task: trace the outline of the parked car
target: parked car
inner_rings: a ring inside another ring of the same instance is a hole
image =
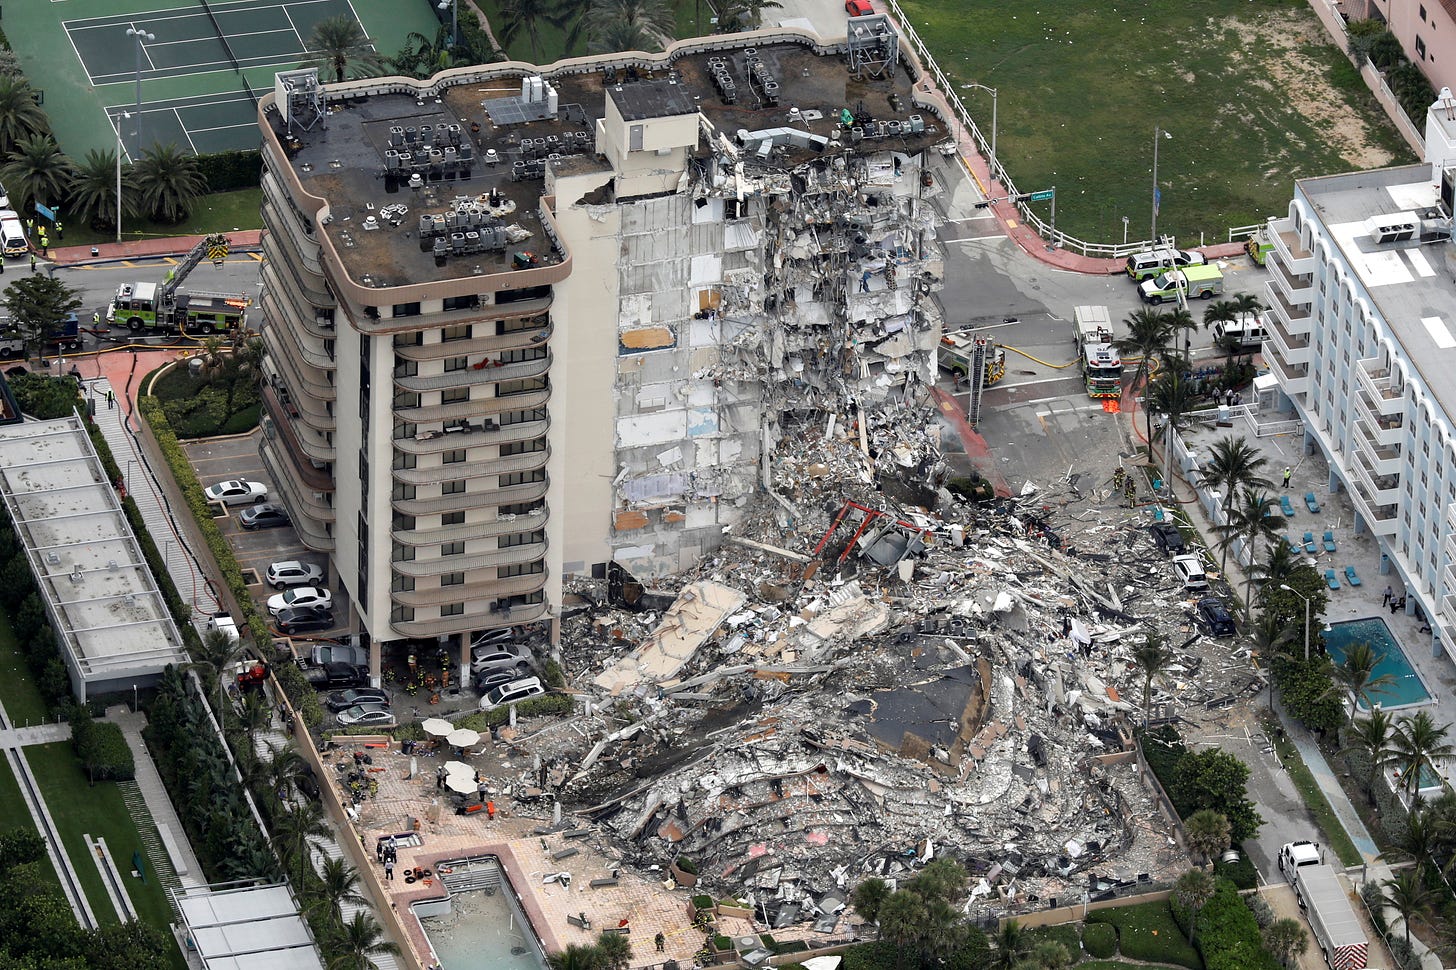
[[[268,497],[268,487],[263,483],[240,480],[230,480],[217,483],[205,489],[204,494],[209,502],[220,502],[228,506],[253,504],[266,501]]]
[[[283,609],[303,607],[318,607],[332,610],[332,595],[329,590],[316,587],[305,587],[299,586],[270,597],[267,602],[267,607],[270,614],[277,616]]]
[[[520,630],[516,627],[504,627],[484,631],[471,641],[472,654],[481,648],[495,645],[516,642],[521,639]]]
[[[480,672],[475,681],[476,688],[482,695],[497,687],[520,678],[520,671],[513,667],[504,667]]]
[[[367,685],[369,681],[369,670],[367,666],[339,663],[329,663],[319,666],[308,667],[303,672],[306,679],[316,690],[333,690]]]
[[[1185,589],[1196,590],[1206,590],[1208,586],[1206,575],[1199,556],[1195,554],[1187,554],[1173,557],[1172,564],[1174,573]]]
[[[873,9],[869,0],[846,0],[845,5],[846,12],[851,16],[863,16],[873,13]]]
[[[332,611],[316,607],[287,608],[276,615],[275,625],[279,632],[288,635],[305,632],[315,632],[329,629],[334,626],[334,617]]]
[[[243,528],[250,530],[287,526],[291,524],[291,518],[283,506],[271,503],[267,503],[248,507],[239,516],[239,521]]]
[[[530,697],[543,695],[547,692],[540,680],[534,676],[513,681],[493,688],[482,697],[479,706],[479,710],[486,711],[505,705],[512,704]]]
[[[325,577],[323,567],[294,560],[271,562],[266,572],[266,582],[275,589],[281,589],[292,586],[319,586]]]
[[[1220,598],[1209,594],[1199,599],[1197,606],[1198,617],[1215,637],[1233,636],[1236,632],[1236,625],[1233,617]]]
[[[472,654],[471,670],[473,674],[479,674],[494,669],[513,668],[524,673],[530,666],[531,654],[526,648],[518,644],[511,643],[477,648]]]
[[[1148,527],[1157,548],[1166,555],[1178,555],[1184,552],[1185,543],[1181,533],[1177,526],[1173,523],[1164,521],[1154,523]]]
[[[333,643],[316,643],[308,650],[307,659],[312,665],[324,665],[332,663],[345,663],[357,666],[369,666],[369,654],[366,648],[349,644]]]
[[[320,792],[316,775],[312,767],[306,761],[299,765],[299,771],[294,780],[294,784],[298,791],[307,799],[317,801],[320,796]]]
[[[375,704],[361,704],[339,712],[336,717],[338,723],[343,726],[364,725],[386,727],[393,727],[396,722],[395,716],[389,707]]]
[[[387,691],[375,688],[351,688],[343,690],[333,691],[324,698],[324,705],[331,711],[337,712],[359,704],[382,704],[388,707],[391,702]]]

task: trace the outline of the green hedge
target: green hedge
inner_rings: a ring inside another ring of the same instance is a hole
[[[1036,927],[1028,930],[1026,936],[1032,947],[1041,942],[1049,940],[1060,944],[1074,960],[1079,959],[1082,945],[1077,926],[1072,924],[1060,924],[1062,925]]]
[[[1095,958],[1105,959],[1113,956],[1117,949],[1117,934],[1115,929],[1111,924],[1097,923],[1088,923],[1084,928],[1082,939],[1082,943],[1088,954]]]
[[[73,747],[92,783],[102,780],[132,780],[135,776],[135,764],[131,750],[120,727],[110,722],[92,720],[85,708],[77,708],[71,722]]]
[[[1214,872],[1216,876],[1229,880],[1237,889],[1246,890],[1257,888],[1258,884],[1258,876],[1256,868],[1247,855],[1241,851],[1238,860],[1232,863],[1226,863],[1220,860],[1214,863]]]
[[[262,163],[261,150],[230,151],[197,155],[196,159],[201,173],[207,182],[209,192],[214,193],[247,188],[256,188],[260,186]]]
[[[1264,948],[1260,929],[1253,913],[1245,904],[1235,886],[1227,879],[1218,879],[1215,895],[1197,914],[1196,944],[1207,970],[1281,970],[1279,962]],[[1175,896],[1171,908],[1181,927],[1188,925],[1190,913],[1176,902]]]
[[[40,372],[32,372],[6,379],[21,411],[38,419],[47,420],[71,416],[75,408],[84,406],[80,401],[77,382],[68,377],[56,377]]]
[[[549,694],[526,699],[515,704],[518,718],[553,715],[563,716],[571,713],[574,708],[574,701],[570,695],[560,694]],[[509,705],[486,712],[469,715],[456,723],[458,727],[484,732],[493,727],[498,727],[509,723]]]
[[[291,662],[283,662],[272,667],[274,675],[297,714],[311,730],[323,722],[325,711],[317,693],[299,668]]]
[[[1199,953],[1189,942],[1175,920],[1168,901],[1159,901],[1132,906],[1111,908],[1092,912],[1087,919],[1088,924],[1102,923],[1114,926],[1118,932],[1118,943],[1123,957],[1148,962],[1174,964],[1194,970],[1204,970],[1204,963]]]

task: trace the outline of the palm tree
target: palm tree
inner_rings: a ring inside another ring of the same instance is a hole
[[[1174,899],[1189,910],[1189,942],[1194,943],[1196,939],[1197,921],[1201,909],[1211,901],[1217,890],[1217,884],[1213,874],[1201,869],[1193,869],[1181,875],[1175,884],[1173,892]]]
[[[145,151],[142,157],[133,167],[134,177],[142,211],[161,222],[176,223],[185,219],[198,199],[207,193],[208,185],[195,156],[186,153],[175,144],[159,145],[154,144]]]
[[[1026,953],[1031,942],[1021,924],[1016,919],[1009,919],[1000,928],[994,937],[996,952],[994,966],[999,970],[1008,970],[1015,965],[1019,958]]]
[[[1296,635],[1296,629],[1293,624],[1285,622],[1279,615],[1266,609],[1261,612],[1258,622],[1253,627],[1253,651],[1260,659],[1269,676],[1268,688],[1270,712],[1274,711],[1274,693],[1273,664],[1276,658],[1287,657],[1284,649],[1294,642]]]
[[[563,0],[504,0],[500,8],[502,23],[498,36],[499,44],[508,47],[519,38],[527,40],[533,61],[540,62],[542,55],[542,30],[546,25],[569,32],[565,48],[569,50],[576,38],[577,30],[569,26],[579,13],[570,2]]]
[[[597,947],[593,945],[569,944],[565,949],[548,955],[548,965],[551,970],[601,970],[601,954]]]
[[[284,812],[276,819],[273,833],[275,846],[283,858],[294,862],[300,885],[306,882],[303,877],[311,864],[309,856],[310,849],[334,835],[318,803],[307,801]]]
[[[1191,362],[1190,335],[1199,326],[1188,309],[1181,306],[1163,312],[1167,319],[1170,333],[1175,340],[1181,334],[1183,345],[1181,351],[1174,349],[1164,355],[1165,364],[1176,364],[1180,373]]]
[[[1262,574],[1263,566],[1252,556],[1260,538],[1273,538],[1276,534],[1274,523],[1268,512],[1279,507],[1278,501],[1261,492],[1256,492],[1246,487],[1242,492],[1240,505],[1230,510],[1229,521],[1214,528],[1220,537],[1218,545],[1222,553],[1221,568],[1226,571],[1227,552],[1234,543],[1242,541],[1250,553],[1251,562],[1245,567],[1245,624],[1249,622],[1252,604],[1251,597],[1253,582],[1256,574]]]
[[[98,228],[115,227],[117,218],[116,153],[114,149],[99,151],[91,149],[76,168],[74,179],[70,188],[70,207],[81,221]],[[137,200],[131,164],[124,164],[122,171],[122,216],[127,219],[137,216]]]
[[[1413,716],[1402,718],[1397,725],[1391,740],[1394,763],[1399,766],[1401,783],[1408,796],[1414,799],[1419,791],[1419,780],[1423,771],[1437,772],[1437,762],[1451,758],[1454,747],[1446,739],[1451,725],[1437,726],[1428,712],[1422,711]]]
[[[356,18],[348,14],[320,20],[314,27],[305,46],[315,56],[301,64],[303,68],[314,67],[331,72],[336,83],[351,78],[376,76],[384,65],[384,59],[375,48]]]
[[[1144,405],[1150,413],[1166,414],[1168,423],[1165,435],[1180,427],[1182,418],[1192,409],[1195,397],[1192,382],[1184,377],[1184,368],[1180,365],[1165,367],[1149,385]],[[1164,469],[1164,474],[1171,478],[1173,469]]]
[[[630,963],[632,950],[630,941],[626,936],[616,933],[609,933],[604,931],[599,936],[595,945],[605,970],[623,970]]]
[[[0,76],[0,153],[8,154],[24,141],[48,131],[47,117],[37,101],[35,89],[23,77]]]
[[[1271,588],[1278,589],[1281,584],[1292,585],[1291,581],[1299,569],[1308,567],[1302,561],[1298,552],[1286,542],[1276,541],[1267,545],[1262,571],[1263,582],[1260,593],[1261,602],[1266,599],[1266,591]]]
[[[902,888],[888,896],[881,905],[878,915],[879,937],[896,945],[897,949],[897,968],[900,964],[907,950],[919,934],[926,920],[926,909],[923,899],[916,893]]]
[[[202,363],[203,372],[210,376],[214,376],[222,370],[228,359],[226,342],[223,336],[214,334],[202,340],[198,349],[198,355]]]
[[[1149,308],[1141,308],[1130,315],[1124,322],[1129,330],[1128,335],[1114,340],[1113,345],[1123,356],[1135,356],[1139,359],[1132,383],[1134,389],[1140,386],[1150,371],[1152,361],[1166,349],[1171,339],[1171,330],[1164,312]],[[1152,441],[1151,415],[1147,414],[1147,441]]]
[[[1213,859],[1229,847],[1231,827],[1226,817],[1214,809],[1202,809],[1189,816],[1184,825],[1186,839],[1190,849],[1207,863],[1211,863]]]
[[[1162,636],[1158,633],[1150,630],[1145,635],[1143,642],[1134,649],[1133,656],[1134,662],[1143,674],[1143,722],[1145,729],[1149,719],[1152,681],[1174,658],[1174,654],[1166,646]]]
[[[1413,917],[1426,915],[1436,897],[1420,878],[1420,872],[1415,869],[1405,869],[1392,878],[1384,881],[1384,901],[1399,913],[1404,924],[1405,944],[1410,945],[1411,929],[1410,924]]]
[[[0,172],[0,176],[7,186],[13,205],[18,199],[23,206],[36,201],[54,203],[67,196],[73,179],[74,165],[62,151],[51,135],[31,135],[17,143]]]
[[[1412,862],[1418,879],[1423,885],[1426,866],[1432,864],[1441,846],[1438,831],[1438,820],[1430,811],[1419,807],[1407,816],[1405,827],[1381,856],[1382,858]]]
[[[719,10],[719,32],[730,32],[754,29],[760,25],[763,9],[778,9],[783,5],[775,0],[728,0]]]
[[[399,946],[385,938],[383,930],[374,918],[365,910],[360,909],[343,925],[336,942],[339,953],[329,964],[329,970],[377,970],[377,966],[370,957],[377,955],[399,953]]]
[[[1308,947],[1308,935],[1298,920],[1286,917],[1274,921],[1262,931],[1262,941],[1266,949],[1279,960],[1282,966],[1288,966],[1291,960],[1303,954]]]
[[[654,52],[661,49],[662,43],[658,37],[640,24],[629,21],[610,21],[588,32],[588,51],[595,54],[634,51]]]
[[[1374,671],[1384,659],[1384,654],[1377,653],[1368,641],[1353,644],[1347,649],[1342,663],[1333,667],[1331,674],[1334,681],[1334,688],[1348,695],[1351,703],[1349,716],[1353,719],[1361,701],[1368,708],[1374,708],[1373,695],[1386,693],[1389,686],[1394,683],[1394,678],[1388,674],[1375,675]]]
[[[1258,297],[1250,293],[1244,292],[1235,295],[1230,301],[1236,320],[1240,319],[1246,316],[1255,316],[1266,308]]]
[[[870,877],[859,884],[854,890],[852,900],[856,914],[868,923],[876,922],[879,909],[890,893],[889,884],[878,877]]]
[[[342,906],[347,903],[363,905],[366,900],[360,890],[360,880],[357,872],[342,859],[327,858],[318,872],[320,885],[315,906],[323,910],[334,924],[343,926]]]
[[[1267,463],[1267,459],[1261,456],[1258,450],[1240,438],[1229,435],[1221,438],[1213,444],[1197,481],[1200,487],[1224,490],[1223,508],[1227,519],[1232,508],[1236,490],[1242,487],[1263,488],[1272,487],[1272,483],[1259,475],[1260,471]]]
[[[583,25],[591,42],[590,49],[599,54],[631,49],[660,50],[665,39],[670,38],[675,27],[672,5],[664,0],[593,0],[585,16]],[[613,46],[611,40],[618,37],[629,37],[634,35],[648,41],[650,48],[639,44],[629,47]]]
[[[1341,752],[1359,752],[1369,759],[1369,776],[1365,779],[1367,795],[1371,805],[1375,805],[1375,785],[1385,769],[1395,761],[1396,753],[1393,747],[1394,735],[1394,724],[1392,716],[1381,708],[1372,708],[1368,717],[1353,720],[1349,730],[1348,742]]]
[[[279,793],[279,797],[284,798],[294,790],[298,780],[304,773],[306,764],[294,741],[289,740],[284,746],[274,751],[267,767],[267,777],[270,790]]]

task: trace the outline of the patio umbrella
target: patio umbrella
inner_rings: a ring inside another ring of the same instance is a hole
[[[452,775],[459,774],[468,775],[473,779],[476,769],[472,766],[466,763],[459,761],[447,761],[444,766],[448,774]]]
[[[455,730],[446,737],[447,743],[458,748],[464,748],[478,743],[481,739],[481,733],[470,729],[461,728]]]
[[[445,786],[452,792],[466,795],[476,793],[478,787],[471,776],[461,773],[450,773],[445,780]]]
[[[449,721],[439,718],[430,718],[423,721],[421,726],[425,733],[433,737],[437,737],[441,738],[445,737],[455,730],[454,725]]]

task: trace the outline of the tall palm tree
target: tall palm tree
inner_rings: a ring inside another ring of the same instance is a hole
[[[324,840],[332,837],[333,832],[317,802],[306,801],[279,815],[275,822],[273,835],[276,848],[284,859],[293,862],[300,885],[305,884],[304,876],[311,864],[309,856],[311,848],[316,847]]]
[[[1198,480],[1200,487],[1220,489],[1224,492],[1223,508],[1226,518],[1232,509],[1236,490],[1241,487],[1267,488],[1273,484],[1259,474],[1268,460],[1261,456],[1258,450],[1242,439],[1227,435],[1216,441],[1210,449]]]
[[[1202,316],[1202,326],[1206,329],[1210,329],[1219,323],[1232,323],[1239,319],[1239,314],[1232,300],[1217,300],[1206,307]],[[1224,347],[1225,353],[1231,353],[1228,347]]]
[[[570,944],[562,950],[549,954],[547,962],[551,970],[600,970],[601,960],[600,952],[594,945]]]
[[[54,204],[68,194],[74,175],[74,165],[49,134],[30,136],[17,143],[0,172],[14,204],[18,198],[22,206],[36,201]]]
[[[342,859],[327,858],[319,870],[319,895],[315,905],[324,911],[335,925],[343,926],[342,906],[347,903],[361,905],[366,901],[360,889],[361,884],[358,873]]]
[[[1258,622],[1253,627],[1253,650],[1268,673],[1269,708],[1272,713],[1274,709],[1274,688],[1273,667],[1274,661],[1278,658],[1286,656],[1285,649],[1294,642],[1296,635],[1296,628],[1272,611],[1266,609],[1261,612]]]
[[[1196,941],[1197,921],[1201,911],[1213,898],[1217,890],[1217,884],[1213,875],[1206,870],[1195,869],[1187,871],[1176,881],[1173,891],[1174,898],[1190,911],[1189,928],[1189,940],[1192,944]]]
[[[48,126],[46,115],[37,100],[34,88],[22,77],[0,76],[0,154],[8,154],[24,141],[47,132]]]
[[[1360,642],[1351,645],[1346,651],[1343,662],[1333,667],[1331,672],[1335,689],[1347,695],[1351,704],[1349,717],[1353,719],[1360,703],[1364,702],[1367,708],[1374,708],[1373,695],[1386,693],[1394,678],[1388,674],[1375,675],[1374,671],[1384,658],[1384,654],[1377,653],[1369,642]]]
[[[1265,599],[1265,593],[1271,586],[1277,590],[1281,584],[1289,584],[1300,568],[1309,568],[1302,561],[1298,552],[1286,542],[1276,541],[1266,545],[1262,574],[1263,583],[1260,598],[1262,603]]]
[[[635,51],[654,52],[662,49],[662,43],[660,38],[641,25],[630,21],[610,21],[588,31],[588,52],[596,54]]]
[[[1256,315],[1266,308],[1258,297],[1250,293],[1242,292],[1232,297],[1230,301],[1236,320],[1247,316]]]
[[[1202,809],[1189,816],[1184,825],[1186,839],[1190,849],[1207,863],[1212,863],[1213,859],[1229,847],[1231,828],[1229,821],[1225,816],[1213,809]]]
[[[1243,541],[1250,552],[1251,561],[1245,568],[1245,624],[1249,621],[1252,604],[1251,600],[1252,586],[1255,576],[1262,574],[1263,565],[1252,556],[1260,538],[1273,538],[1276,534],[1274,520],[1267,512],[1280,507],[1278,501],[1265,494],[1246,487],[1242,491],[1240,503],[1231,510],[1229,521],[1214,528],[1221,538],[1218,543],[1222,556],[1222,568],[1225,572],[1228,550],[1236,542]]]
[[[881,905],[878,916],[879,937],[897,946],[897,967],[901,965],[904,956],[921,931],[926,918],[926,909],[923,899],[916,893],[903,888],[889,895]]]
[[[78,220],[97,228],[115,227],[117,216],[116,155],[114,148],[103,151],[91,149],[76,167],[75,176],[70,189],[70,210],[74,212]],[[137,215],[137,200],[132,167],[129,163],[122,166],[122,218],[130,219]]]
[[[671,38],[675,26],[673,6],[665,0],[593,0],[583,20],[583,24],[595,52],[604,53],[631,49],[660,50],[665,40]],[[646,39],[651,46],[643,48],[640,44],[629,47],[613,46],[611,42],[616,38],[626,38],[633,35]]]
[[[1148,412],[1166,415],[1168,419],[1167,434],[1180,427],[1183,417],[1192,409],[1195,397],[1192,382],[1184,377],[1183,365],[1165,367],[1149,385],[1144,405]],[[1164,469],[1164,474],[1171,478],[1173,469]]]
[[[1399,913],[1404,924],[1404,934],[1406,945],[1410,946],[1411,928],[1411,921],[1414,917],[1423,916],[1429,911],[1436,898],[1433,892],[1425,886],[1416,869],[1405,869],[1392,878],[1384,881],[1384,901]]]
[[[316,67],[333,73],[332,81],[341,82],[349,78],[376,76],[384,65],[384,59],[374,47],[358,20],[350,15],[342,15],[318,21],[304,46],[314,56],[301,67]]]
[[[1190,334],[1200,326],[1185,306],[1178,306],[1164,312],[1172,338],[1169,350],[1165,351],[1164,360],[1166,364],[1172,365],[1176,363],[1180,372],[1191,363]],[[1180,335],[1182,344],[1181,350],[1176,347]]]
[[[383,930],[374,918],[365,910],[359,910],[343,925],[336,941],[339,953],[329,964],[329,970],[377,970],[377,966],[371,958],[378,955],[399,953],[398,946],[386,938]]]
[[[1031,941],[1022,925],[1016,919],[1009,919],[1000,928],[994,936],[995,950],[995,959],[994,966],[999,970],[1009,970],[1028,951]]]
[[[1149,720],[1152,681],[1174,658],[1174,654],[1167,647],[1162,636],[1154,630],[1146,633],[1142,642],[1133,651],[1133,661],[1143,674],[1143,723],[1145,728]]]
[[[1401,784],[1408,796],[1414,800],[1419,790],[1419,779],[1424,770],[1436,774],[1438,762],[1450,758],[1455,750],[1447,738],[1451,725],[1437,726],[1427,711],[1420,711],[1415,715],[1402,718],[1397,724],[1391,742],[1394,762],[1401,770]]]
[[[603,931],[598,937],[595,947],[598,952],[604,970],[624,970],[631,960],[632,947],[629,938],[619,933],[610,933]]]
[[[776,0],[727,0],[719,9],[719,32],[730,32],[755,29],[761,24],[763,10],[781,8],[782,4]]]
[[[175,144],[160,145],[154,144],[146,150],[133,167],[134,177],[142,211],[161,222],[176,223],[186,218],[192,207],[209,189],[196,157],[183,151]]]
[[[578,31],[571,25],[580,21],[580,11],[568,0],[504,0],[500,8],[502,23],[498,36],[499,43],[507,48],[518,39],[526,39],[533,61],[540,62],[543,50],[542,31],[547,25],[568,32],[566,48],[570,49]]]
[[[1441,848],[1437,820],[1429,810],[1419,808],[1408,815],[1405,826],[1381,857],[1387,859],[1412,862],[1419,881],[1424,884],[1425,869],[1432,864]]]
[[[1369,760],[1369,772],[1365,782],[1370,803],[1373,807],[1375,787],[1384,770],[1393,763],[1397,755],[1393,746],[1395,730],[1392,715],[1380,708],[1374,708],[1367,717],[1353,720],[1347,733],[1348,742],[1342,751],[1359,752]]]
[[[1265,948],[1280,961],[1281,966],[1288,966],[1291,960],[1304,953],[1308,946],[1308,934],[1297,919],[1286,917],[1273,921],[1261,934]]]
[[[1130,315],[1124,322],[1129,331],[1128,335],[1114,340],[1113,345],[1123,356],[1137,356],[1138,362],[1132,384],[1134,389],[1140,386],[1150,371],[1152,363],[1157,356],[1164,352],[1171,340],[1171,331],[1165,313],[1151,308],[1141,308]],[[1152,442],[1151,415],[1147,414],[1147,441]]]

